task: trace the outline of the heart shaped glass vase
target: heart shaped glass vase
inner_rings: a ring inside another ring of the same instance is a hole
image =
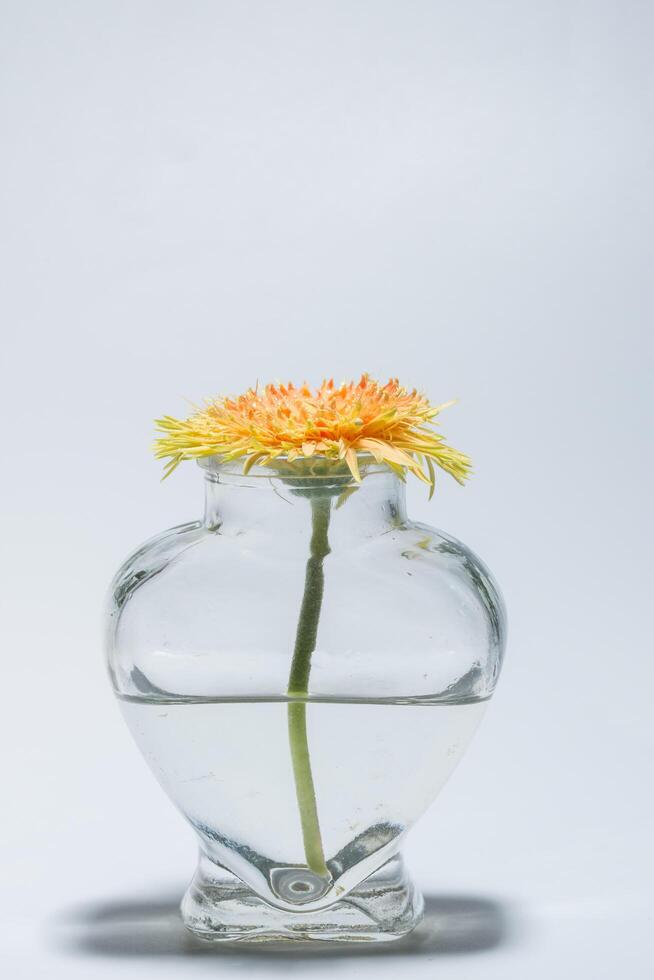
[[[504,645],[504,608],[489,571],[466,547],[448,535],[406,518],[403,482],[387,466],[360,458],[361,484],[348,476],[284,475],[256,465],[245,477],[239,464],[203,459],[206,493],[205,518],[167,531],[143,545],[125,562],[112,583],[108,612],[107,649],[111,679],[128,726],[157,779],[194,829],[200,844],[200,863],[181,905],[184,922],[196,935],[215,940],[300,938],[387,940],[406,934],[419,921],[423,901],[404,870],[399,852],[404,835],[434,799],[473,736],[498,678]]]

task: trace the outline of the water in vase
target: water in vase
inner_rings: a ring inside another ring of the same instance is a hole
[[[132,734],[161,785],[199,834],[204,852],[218,864],[229,869],[265,899],[282,906],[312,899],[322,905],[335,901],[391,856],[399,845],[399,839],[430,804],[462,756],[482,716],[486,702],[436,704],[309,701],[306,706],[308,740],[320,833],[331,884],[315,891],[310,874],[299,878],[292,871],[307,868],[289,745],[287,701],[159,701],[129,699],[121,701],[122,710]]]

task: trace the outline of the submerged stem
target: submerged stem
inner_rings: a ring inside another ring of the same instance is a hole
[[[315,648],[324,588],[323,560],[329,553],[328,533],[331,500],[327,497],[317,496],[310,498],[312,513],[312,533],[309,558],[306,567],[304,592],[297,627],[295,644],[288,685],[288,697],[301,698],[307,696],[312,654]],[[328,875],[322,844],[308,742],[305,700],[288,704],[288,734],[307,866],[322,877]]]

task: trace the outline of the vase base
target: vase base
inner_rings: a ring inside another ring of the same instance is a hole
[[[205,940],[220,942],[329,941],[350,942],[367,942],[390,941],[408,934],[419,922],[423,912],[423,898],[408,876],[399,855],[392,858],[339,901],[326,908],[309,912],[287,912],[269,905],[238,878],[202,856],[197,871],[182,902],[181,911],[184,924],[195,936]]]

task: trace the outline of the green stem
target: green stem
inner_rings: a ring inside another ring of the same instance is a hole
[[[298,621],[294,651],[288,682],[288,696],[294,698],[307,698],[311,665],[311,657],[315,648],[324,588],[323,560],[329,553],[328,533],[331,501],[327,498],[317,496],[311,498],[312,518],[312,533],[309,557],[306,568],[304,593]],[[306,716],[306,700],[288,703],[288,734],[307,866],[322,877],[329,874],[326,866],[320,830],[308,742]]]

